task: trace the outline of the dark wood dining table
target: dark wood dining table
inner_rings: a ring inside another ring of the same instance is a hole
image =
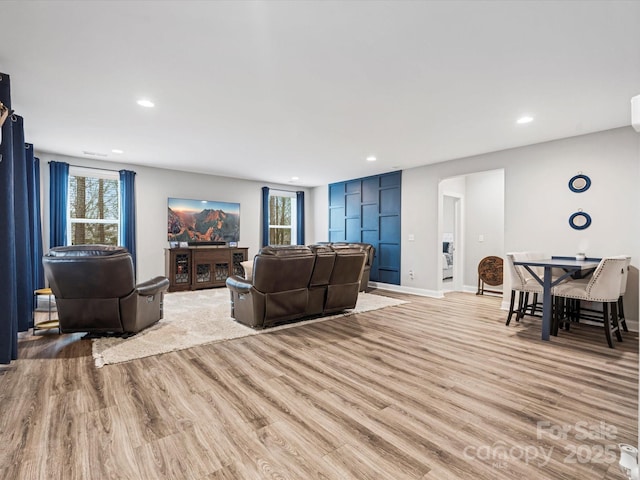
[[[552,288],[577,272],[594,269],[598,266],[600,259],[594,258],[587,258],[584,260],[577,260],[573,257],[555,256],[547,259],[531,260],[522,260],[514,261],[514,265],[526,268],[533,277],[537,281],[542,285],[543,289],[542,340],[549,340],[550,337],[552,316],[552,303],[551,299]],[[556,278],[552,278],[552,269],[556,268],[564,270],[563,274]],[[533,269],[533,267],[543,267],[544,271],[542,279]]]

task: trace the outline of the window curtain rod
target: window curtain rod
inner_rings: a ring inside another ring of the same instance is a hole
[[[115,172],[117,173],[121,171],[119,170],[109,169],[107,168],[93,167],[78,165],[69,164],[70,167],[73,167],[87,169],[92,169],[104,171]],[[48,162],[50,164],[51,162],[52,161]]]
[[[291,191],[293,190],[288,190],[276,188],[267,187],[271,190],[270,191],[282,192],[289,193],[297,193],[302,190],[297,190]]]

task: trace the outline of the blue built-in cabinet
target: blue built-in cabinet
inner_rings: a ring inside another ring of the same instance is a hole
[[[329,242],[363,242],[372,244],[377,251],[371,270],[371,280],[390,284],[400,284],[401,198],[401,171],[337,183],[329,184]]]

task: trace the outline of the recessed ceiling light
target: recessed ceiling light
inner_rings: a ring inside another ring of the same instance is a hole
[[[292,182],[293,181],[296,181],[300,179],[298,178],[300,177],[295,176],[291,177]]]
[[[374,162],[378,159],[374,156],[369,156],[365,159],[369,162]]]
[[[112,149],[112,153],[117,154],[123,154],[124,152],[123,150],[117,149]]]
[[[147,108],[151,108],[155,106],[155,104],[149,100],[145,99],[141,99],[137,101],[138,106],[139,105]]]
[[[529,123],[533,121],[533,117],[529,116],[522,116],[524,117],[520,117],[517,121],[518,124],[524,124]]]

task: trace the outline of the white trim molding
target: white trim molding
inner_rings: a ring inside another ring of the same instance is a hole
[[[385,290],[395,292],[410,294],[421,296],[436,298],[442,298],[445,296],[442,292],[430,290],[422,289],[391,284],[382,283],[371,281],[369,281],[368,286],[372,288],[376,288],[381,290]]]

